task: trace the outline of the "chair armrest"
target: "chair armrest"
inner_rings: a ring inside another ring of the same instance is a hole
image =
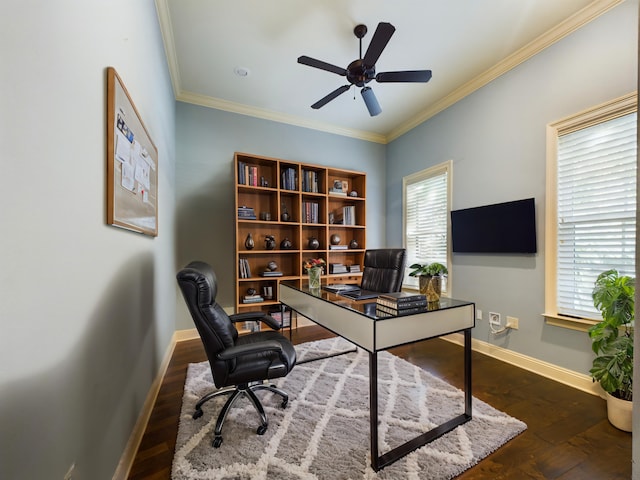
[[[282,353],[282,348],[280,343],[275,340],[268,340],[260,342],[240,345],[231,347],[221,352],[217,355],[220,360],[231,360],[244,355],[269,351],[276,351]]]
[[[259,321],[263,322],[273,329],[276,330],[280,330],[281,327],[275,319],[269,315],[263,312],[257,312],[248,312],[236,314],[229,315],[229,317],[233,323],[248,321]]]

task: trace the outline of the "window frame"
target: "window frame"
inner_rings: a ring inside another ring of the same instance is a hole
[[[543,316],[548,324],[580,331],[587,331],[589,327],[595,324],[598,320],[586,318],[572,317],[557,313],[557,240],[558,236],[557,199],[557,163],[558,141],[559,136],[590,127],[637,111],[637,91],[601,104],[547,125],[546,134],[546,166],[545,239],[545,308]]]
[[[447,212],[446,231],[446,264],[448,271],[447,280],[443,284],[443,289],[442,294],[451,295],[453,282],[452,281],[451,244],[451,232],[450,217],[452,198],[452,194],[453,160],[448,160],[414,173],[403,177],[402,186],[402,197],[403,215],[402,219],[403,247],[407,249],[407,187],[412,184],[420,182],[439,175],[447,174],[446,197],[446,208]],[[407,261],[403,278],[403,288],[409,290],[418,290],[419,286],[405,283],[408,275],[410,262]]]

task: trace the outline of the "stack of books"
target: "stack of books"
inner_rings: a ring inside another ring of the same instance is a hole
[[[348,245],[329,245],[329,249],[334,250],[346,250],[348,249]]]
[[[263,302],[264,298],[260,295],[259,294],[256,294],[252,295],[247,295],[243,296],[242,301],[242,303],[254,303]]]
[[[263,271],[261,274],[262,277],[276,277],[283,276],[283,272],[279,271],[274,271],[266,270],[268,271]]]
[[[255,212],[253,208],[254,207],[250,207],[242,206],[238,208],[238,219],[245,220],[255,220],[256,218]]]
[[[341,263],[330,263],[329,266],[329,272],[332,274],[337,274],[348,273],[347,267],[343,264]]]
[[[360,266],[359,264],[353,264],[348,267],[350,273],[358,273],[361,271]]]
[[[427,307],[427,300],[425,294],[416,294],[405,292],[389,293],[381,294],[377,297],[376,304],[376,312],[382,315],[390,315],[397,316],[410,314],[425,311]]]

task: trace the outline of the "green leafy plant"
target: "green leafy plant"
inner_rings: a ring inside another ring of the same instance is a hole
[[[423,264],[415,263],[408,268],[415,269],[408,274],[413,277],[420,276],[444,276],[448,274],[448,270],[447,267],[440,263]]]
[[[592,349],[596,355],[590,373],[594,381],[598,381],[604,390],[614,396],[626,400],[632,400],[634,307],[635,279],[628,276],[620,276],[617,270],[612,269],[601,273],[596,280],[592,296],[595,307],[601,312],[603,320],[589,328],[588,333],[592,343]]]

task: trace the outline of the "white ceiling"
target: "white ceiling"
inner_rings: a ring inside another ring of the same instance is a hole
[[[397,137],[622,1],[617,0],[358,0],[156,0],[176,100],[384,143]],[[376,64],[376,71],[413,70],[431,69],[434,77],[427,83],[370,83],[382,108],[381,115],[370,117],[358,90],[351,89],[317,111],[309,106],[346,82],[343,76],[296,63],[299,56],[306,55],[344,68],[359,56],[359,42],[352,30],[362,22],[369,30],[363,41],[364,54],[378,22],[390,22],[397,29]],[[250,75],[241,78],[233,72],[236,67],[249,69]]]

